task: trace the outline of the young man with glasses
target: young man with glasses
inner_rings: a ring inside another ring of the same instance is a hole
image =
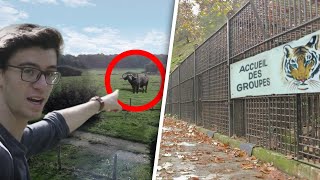
[[[30,179],[27,158],[32,155],[54,146],[61,138],[65,138],[68,134],[80,126],[94,114],[103,110],[108,111],[114,111],[121,110],[121,106],[117,103],[118,91],[102,97],[94,97],[88,102],[80,105],[49,113],[40,121],[28,126],[28,121],[41,117],[43,108],[48,99],[54,85],[58,83],[61,75],[57,70],[57,60],[61,53],[61,48],[63,44],[63,40],[61,35],[56,29],[30,24],[21,24],[6,27],[0,30],[0,179]]]

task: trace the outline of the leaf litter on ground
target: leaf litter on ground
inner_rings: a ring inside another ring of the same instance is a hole
[[[191,125],[183,121],[178,120],[174,118],[166,117],[164,120],[163,127],[167,130],[162,133],[162,140],[160,144],[160,157],[172,159],[172,158],[176,158],[185,163],[186,166],[193,164],[192,166],[196,165],[203,166],[207,166],[211,163],[217,164],[226,163],[230,159],[241,164],[239,168],[243,170],[256,170],[256,174],[252,176],[256,179],[280,179],[278,180],[287,179],[295,179],[277,170],[272,163],[262,163],[254,156],[248,156],[246,152],[238,148],[232,148],[227,144],[219,142],[209,137],[202,132],[198,131],[195,125]],[[191,171],[187,169],[173,170],[174,164],[167,162],[161,166],[163,167],[157,170],[161,172],[156,174],[165,179],[183,175],[187,175],[191,173]],[[193,143],[214,146],[218,151],[198,150],[200,149],[190,152],[186,151],[191,144],[196,145]],[[226,153],[228,158],[227,159],[219,156],[214,152]],[[202,178],[195,176],[185,176],[189,179],[202,179]],[[224,172],[231,172],[236,170],[227,168]],[[234,136],[232,137],[236,139],[238,137]],[[175,152],[175,155],[171,154]]]

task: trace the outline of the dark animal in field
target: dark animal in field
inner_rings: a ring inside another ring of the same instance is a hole
[[[142,92],[147,92],[147,88],[149,79],[145,74],[143,75],[139,75],[138,73],[136,78],[135,76],[131,74],[126,74],[126,73],[122,75],[122,77],[124,80],[128,80],[132,87],[132,89],[133,93],[137,93],[139,92],[139,88],[142,88]]]

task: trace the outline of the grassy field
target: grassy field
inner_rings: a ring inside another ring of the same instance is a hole
[[[61,170],[58,170],[57,155],[57,148],[48,151],[39,155],[33,157],[29,160],[31,175],[31,179],[40,180],[45,180],[50,179],[55,180],[68,179],[104,179],[112,177],[113,162],[112,158],[105,156],[90,153],[84,149],[71,145],[62,145],[61,148],[61,163],[62,165]],[[118,160],[117,168],[117,179],[134,179],[138,180],[143,179],[151,179],[150,170],[151,167],[147,164],[136,163],[132,163],[128,164],[127,162],[122,160]]]
[[[32,157],[30,164],[30,170],[32,179],[78,179],[82,176],[81,173],[89,172],[96,174],[105,174],[110,175],[110,171],[105,169],[110,169],[110,157],[104,157],[97,155],[93,155],[89,152],[76,146],[70,145],[62,145],[62,171],[57,171],[57,154],[55,149],[43,153],[39,155]],[[115,137],[132,141],[148,144],[154,138],[158,131],[161,101],[154,108],[154,110],[146,111],[137,113],[129,112],[102,112],[99,120],[90,121],[81,126],[80,130],[96,134]],[[147,93],[143,93],[133,94],[131,90],[131,86],[128,82],[121,79],[121,75],[128,71],[137,72],[141,72],[143,69],[121,69],[119,70],[114,70],[111,77],[111,85],[113,89],[120,89],[119,99],[123,102],[129,104],[130,98],[132,105],[141,105],[147,103],[155,97],[159,90],[161,79],[159,75],[150,75],[149,85]],[[127,179],[129,177],[132,179],[151,179],[150,172],[151,168],[149,164],[134,164],[128,165],[123,162],[119,162],[118,177]],[[106,94],[104,82],[105,69],[97,69],[84,72],[82,77],[63,77],[63,83],[75,83],[80,78],[88,78],[90,82],[95,84],[98,88],[97,95],[102,96]],[[76,171],[77,168],[81,168],[80,172]],[[96,162],[96,164],[88,163],[89,162]],[[88,179],[95,179],[93,174],[93,177]]]
[[[145,104],[151,101],[157,94],[159,90],[160,86],[161,79],[160,75],[148,75],[149,79],[148,90],[147,88],[147,93],[144,93],[140,92],[137,94],[133,94],[132,92],[132,88],[128,81],[126,81],[121,78],[122,74],[131,71],[129,72],[134,72],[139,73],[143,71],[143,69],[115,69],[117,70],[113,70],[111,77],[111,86],[113,90],[117,89],[121,90],[119,92],[119,98],[123,103],[130,104],[130,97],[131,99],[131,105],[136,106]],[[97,82],[99,86],[99,89],[98,94],[101,96],[106,94],[105,86],[104,84],[105,70],[101,70],[97,69],[96,70],[92,70],[88,72],[84,73],[84,75],[92,77],[91,78],[91,80]],[[160,109],[161,105],[161,101],[153,108]]]

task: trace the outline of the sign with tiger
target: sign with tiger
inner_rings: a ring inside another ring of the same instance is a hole
[[[250,96],[256,96],[278,94],[292,94],[303,93],[320,92],[320,35],[320,31],[308,35],[298,40],[290,42],[278,47],[272,49],[235,63],[231,64],[230,69],[231,98],[236,98]]]

